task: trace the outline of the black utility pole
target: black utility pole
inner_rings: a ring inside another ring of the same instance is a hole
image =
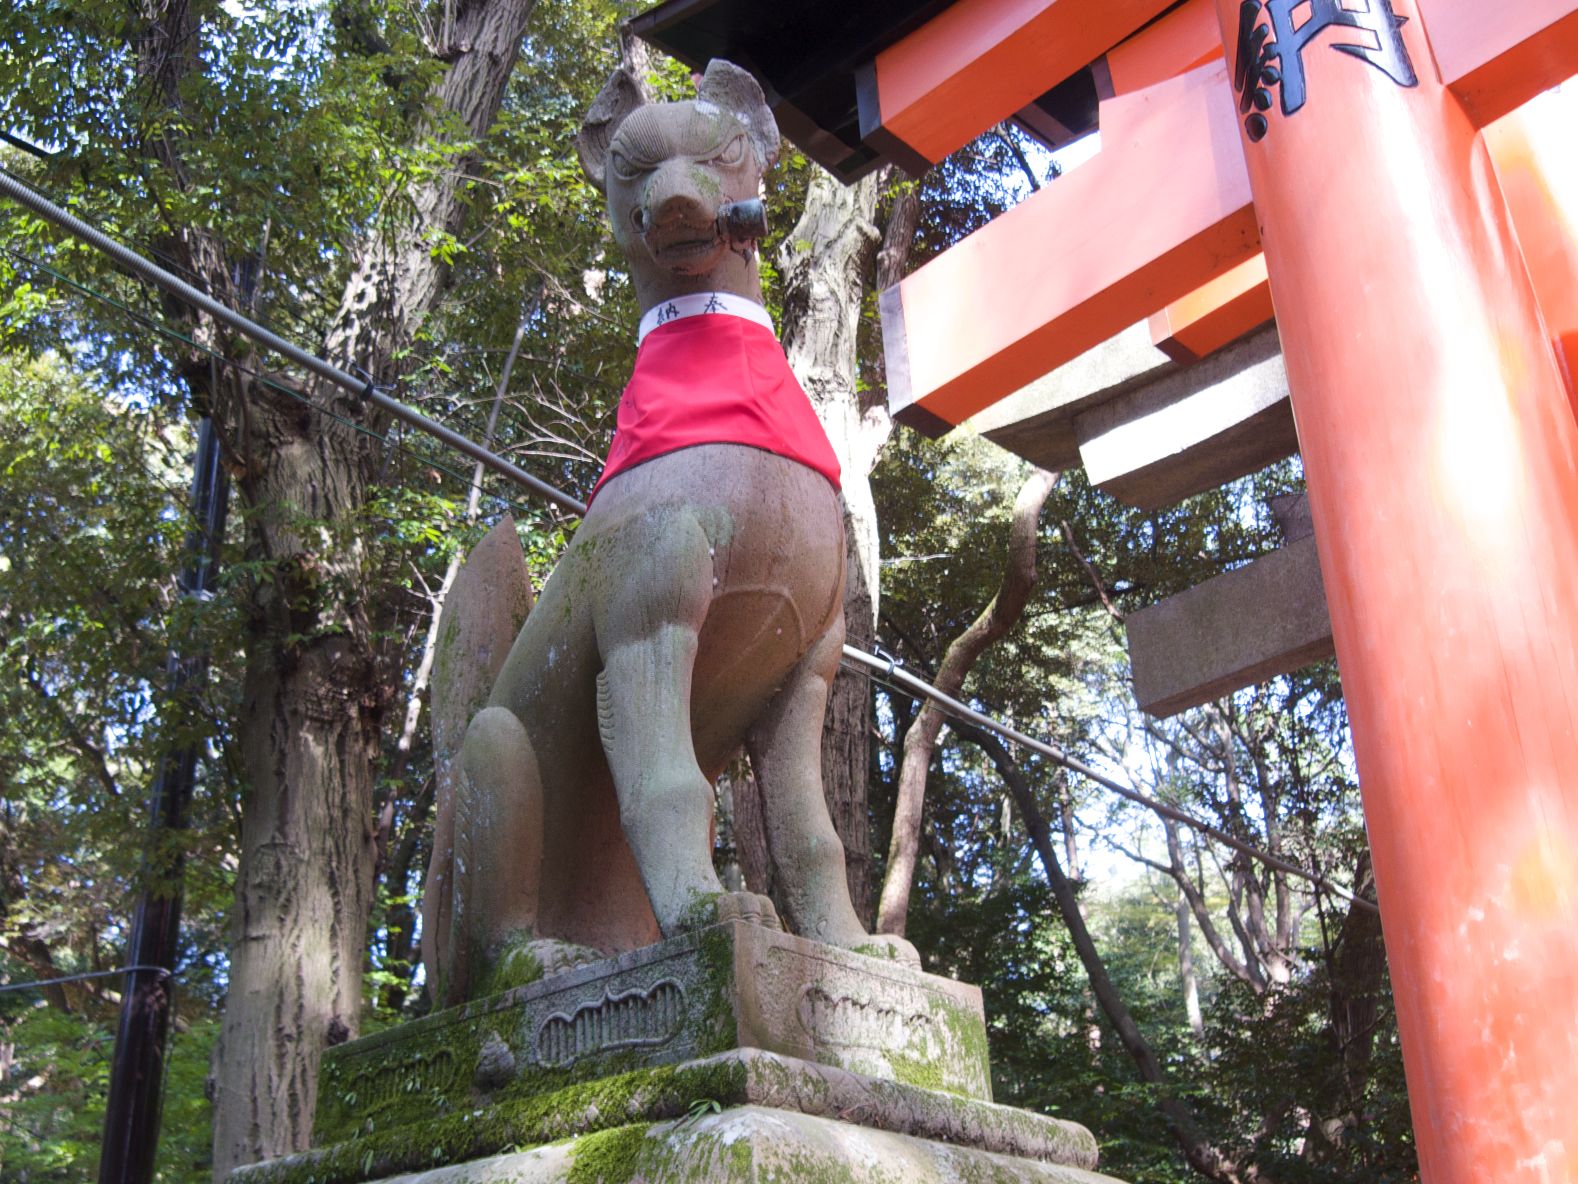
[[[100,1184],[148,1184],[152,1179],[159,1132],[166,1045],[173,1013],[174,979],[183,889],[184,855],[179,834],[186,829],[199,749],[190,742],[162,756],[151,797],[144,885],[138,903],[127,953],[121,1012],[111,1071],[98,1178]],[[213,592],[226,516],[228,486],[220,461],[219,441],[211,419],[200,420],[190,504],[193,524],[187,536],[180,588],[185,598],[205,599]],[[178,701],[189,688],[201,687],[208,670],[207,653],[186,657],[170,653],[168,700]]]

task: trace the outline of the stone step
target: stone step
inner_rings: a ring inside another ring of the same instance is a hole
[[[573,1180],[722,1181],[736,1180],[893,1181],[908,1184],[945,1180],[1038,1181],[1090,1184],[1110,1178],[1094,1174],[1098,1148],[1089,1131],[1073,1122],[753,1049],[740,1049],[683,1065],[655,1067],[352,1137],[338,1144],[235,1170],[227,1184],[363,1184],[397,1177],[404,1184],[519,1182]]]
[[[387,1184],[678,1184],[956,1184],[963,1181],[989,1181],[993,1184],[1120,1184],[1112,1178],[1084,1168],[1021,1158],[876,1130],[821,1117],[756,1107],[741,1107],[688,1120],[621,1127],[550,1146],[400,1176]]]

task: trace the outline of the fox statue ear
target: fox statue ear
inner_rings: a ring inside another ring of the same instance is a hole
[[[713,59],[709,63],[697,91],[697,101],[712,103],[733,113],[744,124],[764,172],[773,165],[779,155],[780,137],[776,123],[759,84],[749,72],[723,59]]]
[[[615,70],[594,101],[574,142],[579,159],[586,177],[599,191],[605,191],[606,163],[610,143],[620,124],[634,111],[646,103],[646,99],[636,78],[624,67]]]

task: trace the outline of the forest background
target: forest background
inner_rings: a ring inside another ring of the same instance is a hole
[[[434,830],[433,747],[426,710],[438,612],[465,548],[511,512],[539,585],[574,525],[448,454],[383,419],[361,399],[313,383],[9,205],[0,214],[0,985],[121,967],[133,903],[154,867],[184,856],[185,910],[158,1179],[195,1182],[302,1144],[323,1045],[424,1013],[418,897]],[[398,396],[582,498],[596,478],[633,353],[634,295],[569,143],[594,94],[622,57],[660,98],[688,92],[688,72],[619,36],[633,5],[605,0],[139,0],[23,0],[0,14],[0,165],[195,284],[341,366],[362,366]],[[824,750],[824,774],[861,909],[918,943],[927,968],[984,987],[997,1100],[1084,1122],[1101,1141],[1104,1170],[1129,1181],[1400,1181],[1418,1178],[1377,917],[918,705],[854,671],[840,675]],[[764,280],[787,350],[842,458],[849,517],[851,638],[1221,831],[1374,897],[1341,692],[1333,666],[1316,666],[1160,723],[1137,713],[1128,684],[1122,616],[1279,545],[1267,498],[1301,488],[1296,460],[1154,514],[1124,508],[1073,473],[1042,474],[968,432],[929,442],[887,421],[875,293],[1057,174],[1005,125],[914,181],[886,171],[845,189],[789,147],[769,178]],[[110,977],[0,993],[0,1180],[34,1183],[93,1179],[121,979]],[[215,596],[183,599],[177,591],[196,418],[218,427],[232,491]],[[720,782],[720,868],[772,890],[749,769],[740,764]],[[145,807],[161,755],[194,744],[202,752],[190,827],[149,859]],[[210,674],[193,687],[170,678],[169,653],[208,655]]]

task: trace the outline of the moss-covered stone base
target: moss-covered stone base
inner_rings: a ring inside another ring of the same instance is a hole
[[[698,1060],[736,1048],[756,1048],[861,1074],[985,1101],[991,1098],[984,1020],[979,989],[879,958],[732,921],[544,978],[327,1050],[320,1075],[313,1143],[326,1146],[440,1117],[463,1119],[472,1113],[634,1070]]]
[[[934,1177],[967,1180],[1086,1180],[1098,1157],[1094,1137],[1077,1124],[894,1081],[872,1079],[837,1068],[748,1048],[680,1065],[644,1069],[363,1135],[328,1147],[236,1170],[228,1184],[356,1184],[452,1164],[432,1180],[468,1180],[469,1163],[582,1135],[575,1145],[605,1156],[651,1126],[680,1121],[676,1130],[711,1129],[704,1124],[737,1111],[776,1112],[784,1123],[804,1118],[845,1120],[837,1123],[963,1151],[1010,1157],[1017,1163],[1077,1170],[1075,1175],[1036,1174]],[[542,1150],[530,1164],[557,1162],[557,1151]],[[678,1175],[674,1180],[710,1180],[714,1177]],[[830,1179],[886,1179],[845,1174]]]
[[[979,990],[885,960],[733,921],[570,970],[329,1050],[320,1076],[314,1150],[235,1171],[228,1184],[363,1184],[397,1177],[432,1184],[514,1180],[646,1180],[967,1181],[1095,1181],[1096,1142],[1081,1126],[991,1104],[984,1021]]]
[[[1118,1184],[1111,1178],[1083,1168],[1011,1156],[857,1126],[827,1118],[754,1106],[742,1106],[718,1113],[654,1124],[625,1125],[557,1144],[397,1177],[385,1184],[658,1184],[1045,1184]]]

